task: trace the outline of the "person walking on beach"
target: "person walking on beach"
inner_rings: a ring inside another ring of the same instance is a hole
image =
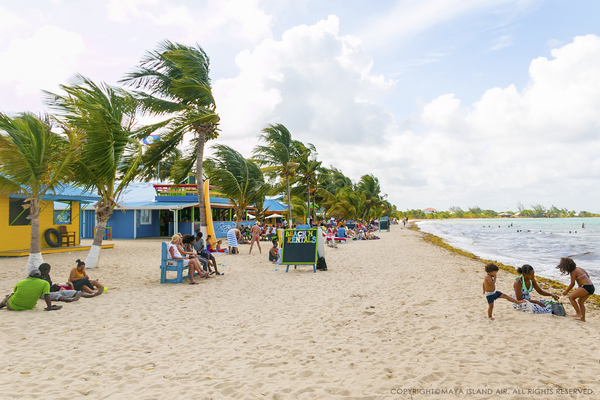
[[[499,291],[496,291],[495,285],[496,281],[496,277],[499,269],[494,263],[490,263],[485,266],[486,275],[484,279],[483,286],[483,292],[486,296],[488,304],[488,318],[493,321],[494,319],[492,316],[493,309],[495,300],[499,298],[503,298],[511,302],[518,304],[524,303],[526,300],[516,300],[511,297],[504,294]]]
[[[584,269],[577,267],[575,262],[571,258],[563,257],[556,268],[560,270],[562,274],[570,274],[571,279],[571,283],[563,293],[563,295],[567,295],[577,282],[578,288],[569,295],[569,299],[576,312],[575,318],[585,323],[585,316],[586,310],[584,304],[588,299],[590,295],[594,294],[595,288],[588,274]]]
[[[259,253],[263,253],[262,252],[260,244],[260,237],[261,233],[260,222],[256,222],[256,224],[252,226],[251,231],[250,229],[251,239],[249,254],[251,254],[254,243],[256,242],[257,245],[259,250]]]

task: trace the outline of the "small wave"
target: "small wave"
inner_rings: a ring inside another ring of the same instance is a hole
[[[600,259],[600,257],[596,253],[589,251],[591,252],[586,252],[579,254],[570,255],[567,257],[580,260],[585,260],[592,261]]]

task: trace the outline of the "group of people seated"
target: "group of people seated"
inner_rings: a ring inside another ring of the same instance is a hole
[[[258,225],[260,229],[259,239],[262,241],[271,241],[277,238],[277,230],[282,228],[282,224],[274,224],[270,226],[265,224],[265,226],[259,223],[254,224]],[[241,229],[242,239],[239,243],[243,244],[248,243],[252,240],[251,226],[246,226]]]
[[[326,236],[328,241],[355,240],[376,240],[380,238],[375,234],[379,229],[377,222],[356,222],[353,229],[347,226],[344,221],[331,221],[328,223],[319,223],[320,227],[325,230]]]
[[[183,265],[189,267],[189,283],[193,285],[198,284],[194,278],[195,273],[202,278],[209,278],[212,274],[223,275],[223,273],[218,271],[218,265],[215,258],[210,250],[205,244],[202,232],[197,232],[196,236],[188,234],[184,235],[178,233],[172,236],[172,239],[167,248],[169,259],[183,259]],[[220,248],[220,240],[215,246],[216,253]],[[208,237],[210,241],[210,235]]]
[[[5,307],[9,310],[19,311],[33,309],[40,298],[44,299],[46,303],[45,311],[58,310],[63,306],[52,305],[53,301],[69,302],[78,301],[81,297],[88,298],[95,297],[101,295],[105,289],[97,280],[91,280],[85,271],[85,263],[77,259],[76,266],[70,272],[68,281],[64,284],[54,284],[50,276],[51,266],[47,263],[43,263],[36,269],[31,270],[27,278],[18,282],[15,286],[12,294],[6,295],[4,299],[0,302],[0,309]]]

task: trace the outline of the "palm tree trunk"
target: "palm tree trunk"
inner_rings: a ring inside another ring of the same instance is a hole
[[[30,201],[30,206],[29,211],[31,218],[31,229],[30,252],[28,260],[26,267],[26,271],[27,277],[32,269],[37,269],[43,262],[43,258],[41,252],[40,240],[39,217],[39,211],[38,200],[32,198]]]
[[[286,173],[287,198],[288,214],[288,229],[290,229],[292,224],[292,213],[290,195],[290,190],[289,177]]]
[[[307,211],[305,221],[306,224],[309,224],[309,220],[311,212],[309,211],[311,210],[310,203],[310,184],[308,179],[307,181]]]
[[[364,221],[369,211],[370,207],[371,206],[366,206],[365,209],[365,211],[362,217],[363,222]]]
[[[203,165],[202,167],[204,148],[206,140],[206,135],[204,129],[199,126],[196,130],[198,137],[196,164],[196,182],[198,195],[200,228],[204,238],[206,238],[208,234],[207,229],[207,225],[206,206],[204,196]]]
[[[85,260],[86,268],[95,268],[98,266],[101,247],[103,241],[103,237],[105,233],[105,229],[107,224],[108,218],[104,217],[100,218],[99,216],[98,223],[95,233],[93,243],[87,256]]]

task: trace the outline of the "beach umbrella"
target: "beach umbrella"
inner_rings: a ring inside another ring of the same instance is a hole
[[[266,219],[273,218],[282,218],[283,216],[279,214],[273,214],[265,217]]]

